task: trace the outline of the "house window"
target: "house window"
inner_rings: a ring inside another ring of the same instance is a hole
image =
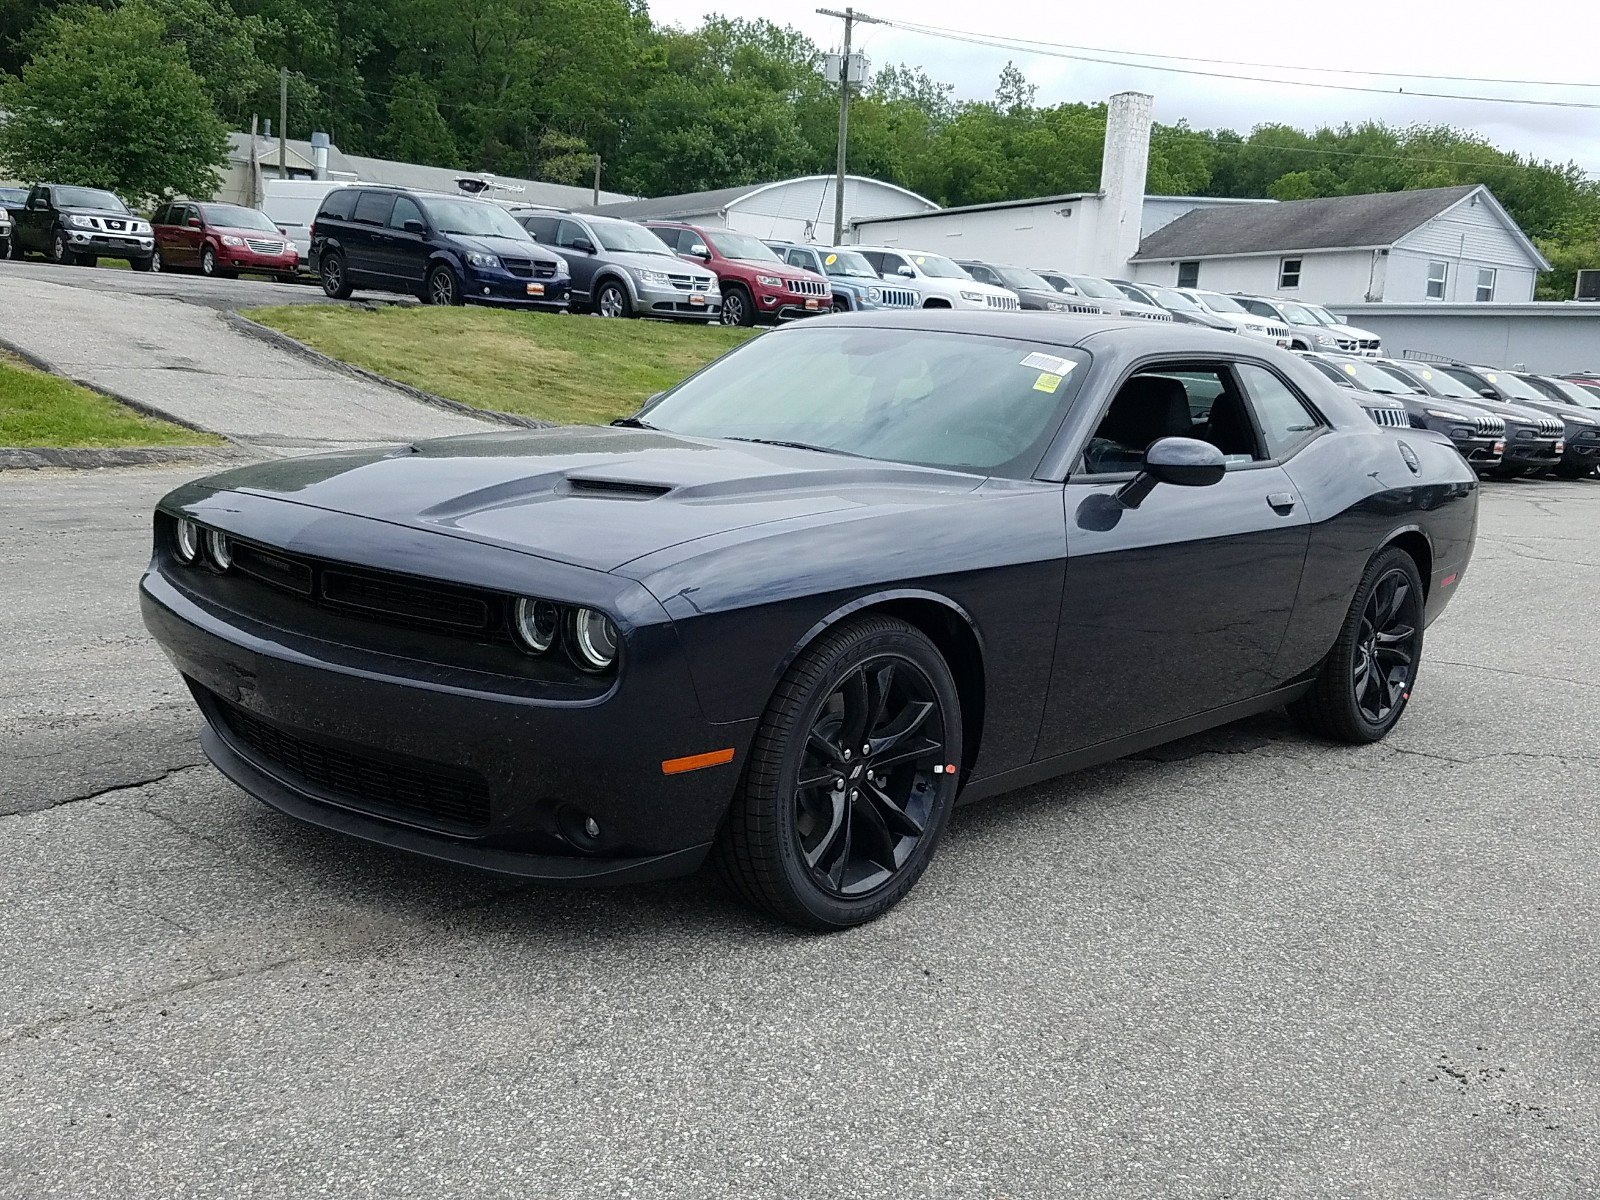
[[[1302,265],[1302,258],[1285,258],[1280,261],[1279,287],[1282,290],[1299,288]]]
[[[1433,261],[1428,264],[1428,272],[1426,290],[1427,299],[1438,300],[1444,300],[1446,296],[1446,289],[1448,274],[1448,266],[1447,262]]]
[[[1177,287],[1194,288],[1198,286],[1200,265],[1199,261],[1191,261],[1178,263]]]
[[[1475,299],[1479,302],[1488,302],[1494,299],[1497,270],[1489,268],[1479,268],[1477,275],[1477,282]]]

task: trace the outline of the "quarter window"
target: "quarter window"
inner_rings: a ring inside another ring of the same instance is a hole
[[[521,219],[522,226],[538,241],[548,245],[554,245],[556,237],[557,219],[548,217],[529,216]]]
[[[392,194],[380,192],[362,192],[355,204],[353,220],[359,223],[381,226],[386,223],[395,198]]]
[[[1280,289],[1294,289],[1299,287],[1303,260],[1299,258],[1283,258],[1280,263],[1279,284]]]
[[[901,268],[909,269],[909,265],[904,258],[897,254],[885,253],[881,256],[882,262],[879,273],[886,277],[895,276]]]
[[[1428,272],[1426,288],[1426,297],[1435,300],[1444,300],[1447,293],[1448,269],[1448,263],[1440,261],[1431,261],[1428,265]]]
[[[1478,269],[1475,298],[1477,302],[1488,302],[1494,300],[1497,273],[1496,269],[1486,268]]]
[[[667,247],[677,253],[685,252],[685,248],[680,240],[681,230],[669,227],[656,227],[652,226],[650,230],[660,238]]]
[[[1277,459],[1285,457],[1321,425],[1321,421],[1300,396],[1272,371],[1252,364],[1240,364],[1237,369],[1259,423],[1269,457]]]
[[[1196,288],[1199,284],[1200,262],[1196,261],[1178,263],[1177,286],[1181,288]]]
[[[355,196],[353,192],[340,188],[331,191],[324,200],[318,217],[336,220],[346,220],[350,219]]]

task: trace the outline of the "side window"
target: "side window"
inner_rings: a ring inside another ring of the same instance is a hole
[[[1263,301],[1241,297],[1236,297],[1237,302],[1249,312],[1255,315],[1269,318],[1276,320],[1278,315]]]
[[[419,206],[410,198],[406,196],[398,196],[395,201],[393,209],[388,221],[389,228],[404,231],[406,221],[414,221],[426,224]]]
[[[562,219],[558,222],[555,245],[562,248],[576,248],[577,242],[590,240],[587,233],[582,226],[571,220]]]
[[[555,218],[539,216],[525,216],[519,219],[522,225],[535,240],[546,245],[556,245],[557,220]]]
[[[191,206],[180,204],[171,206],[169,213],[169,224],[181,226],[186,224],[191,215],[197,215]]]
[[[1185,288],[1195,288],[1199,286],[1200,263],[1197,261],[1179,262],[1176,287]]]
[[[381,192],[362,192],[356,201],[352,220],[361,223],[380,227],[386,223],[395,199],[394,194]]]
[[[174,223],[170,221],[169,216],[172,206],[170,205],[161,205],[152,217],[152,224],[159,225],[165,225]]]
[[[676,253],[681,253],[684,249],[680,246],[679,235],[681,231],[675,228],[650,226],[651,231],[666,244],[669,249]]]
[[[995,274],[986,267],[974,264],[965,268],[975,280],[989,284],[999,285],[999,281]]]
[[[335,220],[349,220],[356,194],[347,189],[337,188],[330,191],[323,201],[317,217]]]
[[[802,269],[815,271],[819,269],[810,251],[799,248],[789,248],[785,253],[785,259],[789,265]]]
[[[892,253],[881,254],[882,262],[880,273],[886,277],[895,277],[902,267],[909,268],[909,263],[902,256]]]
[[[862,254],[872,268],[881,275],[883,274],[883,269],[884,256],[881,252],[875,251],[861,251]]]
[[[1084,450],[1084,471],[1093,474],[1123,473],[1138,470],[1150,444],[1165,437],[1190,437],[1212,443],[1234,465],[1265,459],[1244,402],[1231,373],[1219,364],[1175,364],[1141,371],[1123,383]]]
[[[1269,457],[1276,459],[1285,457],[1322,425],[1321,420],[1298,394],[1274,372],[1253,364],[1239,364],[1237,369],[1257,418]]]

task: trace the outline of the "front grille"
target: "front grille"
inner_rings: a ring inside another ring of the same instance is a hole
[[[789,293],[797,295],[820,297],[830,295],[830,285],[822,281],[790,279],[786,281]]]
[[[1083,315],[1104,315],[1104,310],[1097,305],[1067,302],[1065,306],[1065,311]]]
[[[686,274],[669,274],[668,278],[674,288],[681,291],[707,292],[710,290],[711,280],[704,276],[693,276]]]
[[[1169,314],[1159,314],[1140,311],[1135,311],[1128,314],[1134,316],[1144,319],[1155,321],[1169,321],[1172,319]]]
[[[295,733],[211,694],[212,703],[235,738],[262,759],[291,776],[290,782],[302,782],[354,808],[454,831],[481,831],[489,825],[492,801],[487,783],[475,773],[364,748],[347,747]]]
[[[1269,336],[1276,338],[1288,338],[1290,335],[1290,331],[1286,326],[1278,325],[1269,325],[1268,330]]]
[[[1015,311],[1020,310],[1020,301],[1014,296],[1007,296],[985,295],[987,307],[1000,310]]]
[[[1381,341],[1378,339],[1359,339],[1359,348],[1363,351],[1375,353],[1379,351],[1381,347]]]
[[[1368,408],[1367,411],[1374,423],[1380,426],[1409,427],[1409,414],[1402,408]]]
[[[1359,348],[1356,339],[1342,338],[1335,338],[1337,347],[1341,351],[1348,352]]]
[[[907,289],[893,288],[880,288],[881,304],[885,307],[916,307],[918,303],[918,297],[916,293]]]
[[[109,218],[103,218],[99,220],[101,225],[105,230],[121,232],[127,229],[127,223],[125,220]]]
[[[1563,434],[1565,426],[1560,420],[1553,417],[1542,417],[1536,422],[1542,437],[1558,437]]]
[[[282,253],[285,247],[282,242],[264,239],[256,239],[246,238],[246,244],[253,252],[264,255],[274,255]]]
[[[1505,433],[1505,423],[1502,418],[1491,415],[1483,415],[1475,418],[1476,431],[1480,436],[1499,437]]]

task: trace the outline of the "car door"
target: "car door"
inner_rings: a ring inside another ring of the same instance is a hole
[[[430,253],[427,241],[427,221],[419,205],[409,196],[398,194],[395,198],[384,228],[377,236],[373,254],[387,278],[409,288],[420,288],[424,282]]]
[[[586,304],[592,299],[595,275],[602,263],[598,255],[580,247],[580,242],[597,249],[598,245],[590,231],[578,222],[567,218],[562,218],[557,222],[555,247],[560,251],[570,270],[573,294]]]
[[[393,193],[378,191],[363,191],[357,195],[351,219],[342,232],[348,276],[352,281],[359,279],[372,282],[385,282],[385,264],[381,258],[380,244],[395,198]]]
[[[205,238],[205,233],[202,224],[191,225],[190,221],[201,222],[201,217],[197,206],[190,204],[173,206],[174,226],[172,244],[176,252],[176,264],[187,267],[197,265]]]
[[[885,252],[881,254],[882,263],[878,271],[884,278],[893,280],[917,278],[916,270],[905,257],[897,253]]]
[[[1039,747],[1040,758],[1068,753],[1259,697],[1279,686],[1273,666],[1294,610],[1309,542],[1309,518],[1283,463],[1327,429],[1324,420],[1301,395],[1273,372],[1218,359],[1165,361],[1155,358],[1130,369],[1103,409],[1064,487],[1068,564],[1050,692]],[[1196,437],[1222,449],[1229,467],[1219,483],[1199,488],[1159,484],[1134,509],[1122,506],[1115,494],[1134,474],[1150,442],[1169,436]]]

